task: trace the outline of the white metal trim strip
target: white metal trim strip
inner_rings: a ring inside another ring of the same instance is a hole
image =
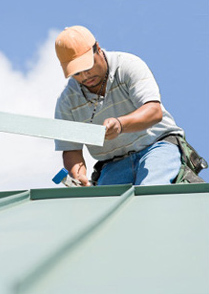
[[[12,133],[17,134],[25,135],[58,140],[74,142],[92,145],[103,146],[104,143],[105,127],[103,126],[85,123],[74,122],[63,120],[36,117],[10,113],[0,112],[0,132]]]

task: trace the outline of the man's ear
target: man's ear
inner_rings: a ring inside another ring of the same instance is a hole
[[[100,46],[98,42],[96,42],[97,49],[98,53],[102,53],[100,52],[102,51]]]

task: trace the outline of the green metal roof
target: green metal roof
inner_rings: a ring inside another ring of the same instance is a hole
[[[209,184],[185,184],[164,186],[145,186],[119,185],[113,186],[45,189],[34,189],[27,191],[14,191],[0,192],[0,294],[70,294],[136,293],[151,294],[192,294],[209,293],[209,258],[208,254],[209,242]]]

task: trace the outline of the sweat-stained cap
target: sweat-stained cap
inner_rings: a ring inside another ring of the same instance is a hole
[[[55,42],[55,47],[57,56],[60,61],[62,67],[66,78],[76,73],[84,71],[89,69],[93,67],[94,63],[93,46],[95,44],[96,40],[90,31],[86,28],[82,26],[73,26],[67,28],[59,34]]]

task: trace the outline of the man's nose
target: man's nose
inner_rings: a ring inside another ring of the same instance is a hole
[[[85,70],[87,71],[84,71],[80,73],[83,80],[87,79],[90,75],[90,71],[89,70]]]

